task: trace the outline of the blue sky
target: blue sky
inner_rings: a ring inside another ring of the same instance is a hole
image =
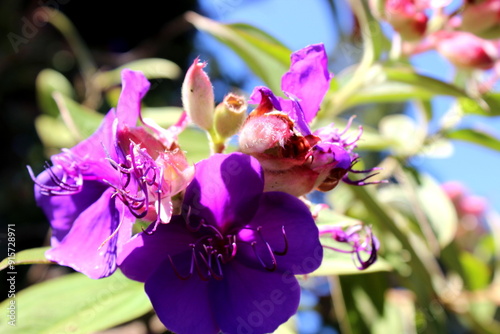
[[[337,34],[333,24],[330,10],[326,0],[307,1],[299,0],[201,0],[202,7],[216,19],[225,22],[243,22],[251,24],[269,33],[280,40],[292,50],[297,50],[307,45],[321,42],[325,44],[327,50],[333,50],[338,40]],[[500,165],[500,153],[474,145],[460,142],[454,142],[454,150],[452,155],[446,158],[424,158],[419,160],[419,168],[429,172],[441,182],[452,180],[460,180],[476,195],[487,197],[492,207],[500,211],[500,178],[496,174]],[[453,67],[443,59],[434,53],[430,52],[414,58],[412,62],[419,72],[441,79],[449,80],[453,74]],[[500,119],[475,116],[468,116],[459,125],[483,129],[500,138]],[[235,55],[230,52],[225,52],[223,47],[220,52],[224,57],[224,63],[228,71],[232,71],[241,75],[251,75],[242,61]],[[453,100],[444,96],[433,100],[437,118],[443,115]],[[252,87],[262,83],[256,79],[248,81],[246,90],[251,91]],[[341,22],[340,26],[350,26],[349,15],[344,15],[345,22]],[[345,1],[337,1],[340,6]],[[432,125],[437,126],[436,119]]]

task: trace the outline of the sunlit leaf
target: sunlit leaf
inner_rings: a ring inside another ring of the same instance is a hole
[[[94,111],[57,92],[53,94],[54,98],[58,105],[61,115],[63,121],[74,138],[78,141],[83,140],[93,134],[102,122],[104,115]]]
[[[165,128],[177,122],[182,113],[183,109],[179,107],[143,107],[141,112],[143,119],[149,118],[155,121],[159,125]]]
[[[184,17],[198,29],[208,33],[229,47],[240,56],[240,57],[258,77],[262,79],[267,86],[277,93],[281,91],[281,77],[289,69],[291,51],[268,34],[254,27],[244,24],[222,24],[192,12],[190,12]]]
[[[186,158],[189,163],[193,164],[203,159],[208,158],[210,154],[209,147],[209,143],[205,132],[195,128],[188,128],[181,133],[179,137],[179,144],[182,149],[186,152]]]
[[[498,151],[500,151],[500,139],[496,138],[490,134],[487,133],[480,130],[464,128],[465,129],[450,130],[443,134],[448,138],[452,139],[464,141],[480,145],[484,147]]]
[[[487,287],[490,280],[491,271],[486,263],[482,260],[470,253],[466,252],[461,252],[459,255],[459,259],[464,269],[465,279],[467,282],[468,289],[475,290],[483,289]]]
[[[31,334],[45,334],[60,333],[87,334],[113,327],[141,316],[150,311],[152,307],[144,291],[143,284],[128,279],[119,271],[110,277],[98,280],[93,280],[79,273],[70,274],[31,286],[17,293],[15,298],[16,316],[16,327],[7,324],[4,318],[0,325],[0,332],[4,334],[16,333]],[[6,299],[0,305],[1,310],[6,310],[13,299]]]
[[[396,154],[400,155],[407,156],[417,153],[421,148],[425,137],[425,133],[422,128],[418,126],[414,120],[408,116],[403,114],[387,115],[381,119],[379,124],[380,134],[393,142],[392,148]]]
[[[485,94],[481,97],[484,103],[478,103],[475,100],[467,98],[462,98],[458,100],[459,105],[463,112],[467,114],[476,114],[486,116],[500,116],[500,93],[494,92]]]
[[[43,69],[38,75],[36,79],[37,102],[41,110],[46,114],[55,117],[59,115],[59,110],[57,105],[52,96],[53,92],[58,92],[69,97],[73,97],[75,94],[74,90],[71,84],[63,74],[51,69]]]
[[[370,103],[393,102],[406,102],[410,99],[419,99],[428,100],[436,96],[441,95],[469,98],[464,91],[455,86],[428,76],[417,73],[410,67],[402,67],[392,68],[379,65],[374,65],[366,74],[366,78],[364,86],[349,97],[346,103],[349,106]]]
[[[45,115],[39,115],[35,120],[35,127],[38,135],[41,141],[45,147],[50,148],[68,148],[74,146],[77,142],[63,122],[59,119],[51,116]]]
[[[124,69],[128,69],[136,71],[140,71],[149,79],[175,79],[179,78],[181,74],[181,70],[178,65],[166,59],[158,58],[147,58],[133,61],[125,64],[115,69],[109,71],[99,72],[95,77],[95,81],[102,90],[121,83],[121,71]]]
[[[418,198],[440,245],[442,249],[453,240],[456,232],[458,221],[455,209],[451,201],[436,181],[427,175],[422,175],[420,179],[421,183],[417,191]]]
[[[45,263],[53,263],[45,258],[45,252],[51,247],[41,247],[37,248],[27,249],[14,254],[16,255],[11,257],[7,257],[0,262],[0,270],[7,268],[10,270],[14,270],[10,266],[22,265],[26,264]]]
[[[324,255],[323,260],[319,268],[307,276],[319,276],[342,275],[349,275],[362,274],[383,271],[391,271],[392,269],[391,265],[379,257],[376,262],[366,269],[360,270],[356,267],[351,254],[340,253],[329,249],[324,249]]]

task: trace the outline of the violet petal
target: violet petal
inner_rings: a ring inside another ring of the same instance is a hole
[[[112,187],[101,194],[101,197],[80,214],[73,224],[70,230],[61,242],[55,247],[46,252],[46,257],[50,260],[57,262],[58,264],[68,266],[83,273],[91,278],[96,279],[108,276],[113,273],[116,267],[116,255],[119,246],[117,242],[120,238],[119,233],[129,237],[131,234],[131,227],[134,220],[128,209],[122,203],[111,198],[113,191]],[[120,220],[122,220],[120,229],[117,234],[113,234],[120,224]]]
[[[164,260],[168,260],[168,255],[172,256],[184,252],[191,252],[189,245],[196,242],[195,235],[187,229],[184,221],[181,216],[173,216],[171,221],[167,224],[162,224],[158,225],[154,233],[149,234],[155,225],[151,224],[145,231],[136,235],[124,244],[123,248],[118,257],[118,264],[122,272],[128,277],[134,280],[145,282]]]
[[[294,52],[291,56],[291,64],[290,69],[282,78],[282,82],[281,87],[284,92],[290,93],[298,98],[303,110],[306,122],[311,122],[318,112],[321,102],[329,88],[331,76],[328,70],[327,64],[328,60],[323,44],[314,44],[306,47],[298,51]]]
[[[213,313],[213,305],[210,304],[209,296],[209,292],[212,282],[203,282],[197,274],[192,275],[189,279],[183,280],[178,277],[168,259],[166,259],[150,277],[145,284],[145,289],[159,318],[168,329],[178,334],[204,333],[209,334],[217,334],[220,330]],[[181,262],[178,270],[183,272],[189,269],[185,266],[187,261]],[[221,307],[220,304],[215,307]]]
[[[318,229],[307,206],[301,201],[293,196],[280,192],[267,192],[262,195],[257,213],[247,225],[250,229],[243,229],[238,236],[244,241],[256,241],[257,252],[266,263],[270,260],[269,252],[265,246],[264,241],[268,243],[276,255],[277,271],[290,271],[294,274],[307,274],[318,268],[321,263],[323,255],[323,249],[320,243]],[[245,263],[254,267],[262,267],[256,258],[255,252],[243,242],[238,254],[238,258]],[[260,228],[260,232],[255,231]]]
[[[122,90],[116,110],[117,116],[122,124],[125,124],[129,126],[135,126],[140,114],[141,106],[141,101],[149,89],[150,84],[142,72],[134,71],[125,68],[121,73],[122,83]]]
[[[272,333],[283,323],[287,321],[297,310],[300,297],[300,288],[295,277],[291,276],[284,277],[282,273],[272,273],[262,270],[250,268],[236,261],[232,262],[224,267],[224,280],[215,282],[215,289],[210,291],[212,302],[211,308],[215,310],[217,322],[224,333]]]
[[[183,207],[184,212],[192,215],[186,219],[190,222],[194,217],[203,218],[206,223],[216,226],[222,231],[231,226],[236,226],[244,224],[254,216],[258,203],[258,199],[263,190],[263,173],[259,162],[253,157],[240,153],[233,153],[229,155],[218,154],[211,156],[209,160],[203,160],[195,165],[195,177],[187,189],[183,203],[190,203],[190,207]]]
[[[51,243],[52,247],[56,247],[68,233],[77,217],[90,206],[101,197],[107,186],[99,182],[93,181],[86,181],[80,192],[74,195],[68,196],[49,196],[41,194],[40,187],[36,185],[34,194],[36,199],[37,205],[41,207],[49,221],[52,228],[52,236]],[[43,171],[37,178],[38,182],[48,185],[52,185],[48,171]]]

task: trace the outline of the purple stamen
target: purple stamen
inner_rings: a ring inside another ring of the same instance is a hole
[[[277,264],[276,259],[272,250],[269,244],[270,243],[265,242],[266,247],[271,257],[271,266],[268,266],[260,256],[257,251],[255,246],[258,242],[254,241],[249,244],[252,246],[254,253],[256,257],[264,268],[265,269],[271,272],[277,269]]]

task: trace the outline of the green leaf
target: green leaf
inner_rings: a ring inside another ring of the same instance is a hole
[[[166,128],[176,123],[180,117],[183,111],[183,109],[179,107],[143,107],[141,112],[143,119],[149,118],[155,121],[156,123],[164,128]]]
[[[74,137],[70,132],[63,122],[59,119],[54,117],[42,114],[38,116],[35,120],[35,127],[38,135],[41,141],[46,148],[68,148],[74,146],[77,142]]]
[[[420,179],[421,183],[419,188],[417,188],[417,195],[419,200],[439,243],[442,249],[452,241],[455,236],[458,223],[458,220],[455,209],[452,203],[438,183],[434,179],[427,175],[422,175]]]
[[[45,252],[51,247],[42,247],[38,248],[27,249],[16,253],[15,252],[15,256],[7,257],[0,262],[0,271],[8,267],[11,271],[12,269],[10,266],[30,264],[41,263],[53,263],[45,257]]]
[[[102,122],[104,115],[101,114],[84,106],[69,98],[59,93],[55,92],[53,96],[59,108],[63,122],[64,122],[70,132],[77,141],[81,141],[92,135]]]
[[[195,163],[201,160],[209,157],[210,153],[208,138],[206,132],[200,130],[196,128],[186,128],[179,136],[179,146],[185,151],[187,160],[190,163]]]
[[[328,249],[324,249],[324,253],[322,263],[318,269],[307,276],[320,276],[343,275],[349,275],[370,273],[384,271],[392,271],[392,266],[382,258],[378,257],[377,261],[365,270],[359,270],[354,263],[351,254],[347,254]],[[324,239],[322,238],[322,243]]]
[[[461,97],[466,95],[464,91],[456,86],[425,75],[419,74],[410,67],[389,68],[385,67],[383,71],[388,81],[399,82],[423,89],[435,95],[445,95]]]
[[[199,15],[193,12],[188,12],[185,17],[191,23],[198,29],[207,32],[218,40],[232,49],[249,67],[258,77],[262,79],[267,86],[275,92],[281,92],[281,77],[289,69],[291,51],[282,44],[268,34],[252,26],[244,24],[222,24]]]
[[[53,92],[58,92],[69,97],[73,97],[75,94],[74,90],[71,84],[63,74],[51,69],[43,69],[38,75],[36,79],[36,86],[38,106],[44,113],[55,117],[59,115],[59,110],[57,105],[52,96]]]
[[[465,279],[467,283],[467,287],[472,291],[476,290],[485,289],[488,285],[490,281],[491,272],[487,264],[483,261],[475,256],[467,252],[461,252],[459,255],[459,259],[464,269]]]
[[[475,100],[468,98],[460,98],[458,101],[460,107],[464,113],[469,114],[476,114],[484,116],[500,116],[500,93],[494,92],[492,93],[488,93],[481,96],[482,101],[483,102],[479,103]]]
[[[493,150],[500,151],[500,139],[496,138],[489,134],[480,130],[464,128],[464,129],[453,130],[445,132],[444,134],[447,138],[452,139],[464,141],[480,145]]]
[[[14,300],[16,309],[16,327],[6,324],[5,317],[0,325],[0,332],[4,334],[16,333],[31,334],[67,333],[80,334],[92,333],[118,325],[144,315],[152,309],[151,305],[144,291],[143,284],[128,279],[119,271],[110,277],[98,280],[93,280],[79,273],[70,274],[31,286],[17,293],[15,297],[4,300],[0,305],[1,310],[6,310]]]
[[[178,65],[173,62],[166,59],[158,58],[149,58],[132,61],[115,69],[98,73],[95,77],[95,81],[101,89],[106,89],[110,87],[121,83],[121,71],[124,69],[130,69],[136,71],[141,71],[149,79],[175,79],[179,78],[181,74],[181,70]]]
[[[384,117],[380,120],[379,127],[381,135],[393,142],[392,148],[397,155],[408,156],[412,155],[418,152],[421,148],[425,138],[425,131],[420,127],[416,123],[413,119],[406,115],[402,114],[396,114],[390,115]]]
[[[345,105],[351,107],[355,105],[370,103],[393,102],[407,102],[408,99],[417,99],[428,100],[439,95],[443,95],[468,98],[465,92],[459,88],[455,86],[428,76],[416,73],[411,67],[403,67],[391,68],[376,64],[369,69],[365,75],[365,84],[348,98]]]

